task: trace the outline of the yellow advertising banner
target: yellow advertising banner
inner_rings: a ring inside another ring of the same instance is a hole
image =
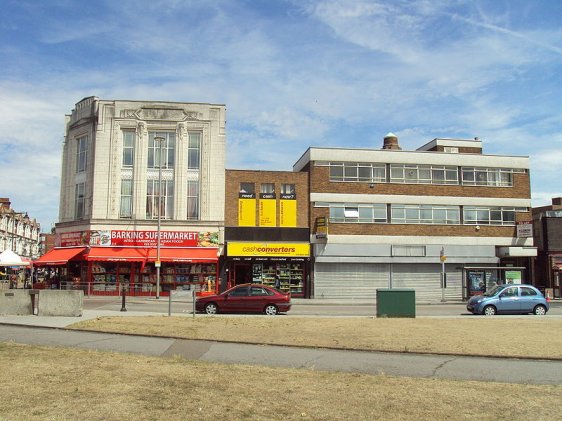
[[[297,200],[280,200],[280,227],[297,227]]]
[[[262,243],[240,242],[227,242],[227,252],[228,256],[243,256],[274,257],[310,257],[310,243]]]
[[[238,226],[256,226],[256,198],[252,199],[238,199]]]
[[[275,199],[260,199],[259,204],[259,226],[266,227],[276,227],[276,212],[277,208]]]

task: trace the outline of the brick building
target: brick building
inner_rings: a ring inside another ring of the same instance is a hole
[[[533,237],[538,250],[538,254],[535,269],[535,282],[538,287],[544,288],[551,297],[562,298],[561,274],[562,270],[562,198],[552,198],[552,204],[549,206],[538,207],[532,209],[533,217]]]
[[[312,295],[316,298],[375,298],[376,288],[415,288],[418,301],[452,300],[465,298],[498,282],[532,282],[532,257],[536,255],[532,237],[517,235],[516,222],[530,220],[530,205],[529,158],[524,157],[484,155],[481,140],[435,139],[415,151],[402,151],[396,136],[390,133],[384,138],[383,149],[309,148],[294,166],[294,171],[309,173],[311,239],[313,263]],[[442,288],[444,272],[446,288]]]
[[[225,283],[224,288],[247,282],[257,282],[275,286],[284,291],[290,291],[295,298],[309,296],[308,281],[310,277],[310,252],[308,207],[308,174],[288,171],[270,171],[226,170],[225,225],[225,257],[223,278]]]

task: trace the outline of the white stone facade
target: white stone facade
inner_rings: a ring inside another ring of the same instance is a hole
[[[63,150],[59,218],[56,229],[57,233],[105,229],[151,230],[156,228],[156,219],[147,216],[147,181],[156,177],[173,183],[173,202],[170,206],[171,213],[162,219],[162,230],[181,230],[218,231],[224,224],[225,148],[226,105],[191,103],[115,100],[102,100],[95,97],[88,97],[77,103],[71,114],[66,116],[65,140]],[[149,152],[149,138],[152,133],[171,133],[175,140],[173,164],[160,170],[148,166]],[[187,201],[188,180],[199,181],[199,210],[197,216],[188,218]],[[200,140],[198,169],[187,171],[189,133],[196,134]],[[132,179],[131,214],[126,218],[120,213],[122,196],[121,192],[123,179]],[[124,134],[127,130],[133,138],[131,165],[124,165]],[[78,186],[83,189],[83,201],[77,200]],[[79,147],[84,149],[81,157]]]

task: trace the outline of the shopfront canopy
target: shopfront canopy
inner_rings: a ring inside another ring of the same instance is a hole
[[[0,253],[0,266],[28,266],[29,262],[24,261],[21,257],[11,250],[7,249]]]
[[[118,261],[141,262],[145,262],[148,257],[150,249],[144,248],[120,247],[91,247],[86,256],[86,260],[91,261]]]
[[[74,248],[56,248],[50,251],[43,255],[38,259],[33,262],[33,266],[51,266],[64,265],[70,260],[74,258],[84,251],[86,247],[76,247]]]

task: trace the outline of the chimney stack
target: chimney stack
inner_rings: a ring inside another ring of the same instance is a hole
[[[401,150],[401,148],[398,143],[398,137],[390,131],[384,138],[383,144],[383,148],[381,149]]]

